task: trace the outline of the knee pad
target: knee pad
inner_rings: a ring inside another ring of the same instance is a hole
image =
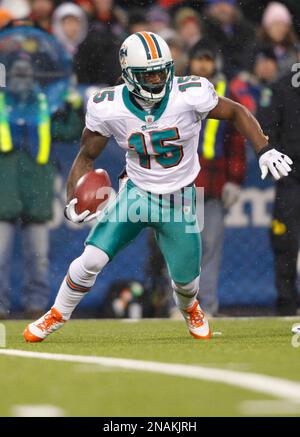
[[[87,245],[83,253],[79,258],[81,265],[85,272],[91,275],[97,275],[104,267],[108,263],[109,259],[108,255],[100,249],[96,247],[91,245]]]
[[[191,283],[183,284],[177,284],[173,281],[172,280],[172,285],[173,289],[175,292],[184,296],[193,296],[198,293],[199,287],[199,282],[200,276],[197,276],[197,277],[190,282]]]

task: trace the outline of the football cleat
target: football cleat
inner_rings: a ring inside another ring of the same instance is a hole
[[[53,307],[49,311],[40,318],[26,327],[23,333],[24,338],[26,342],[41,342],[52,333],[60,328],[65,324],[65,320],[63,320],[61,313]]]
[[[194,338],[199,339],[207,339],[211,338],[211,332],[209,326],[209,324],[203,311],[202,311],[198,300],[196,300],[192,307],[180,311],[185,319],[187,325],[190,333]]]

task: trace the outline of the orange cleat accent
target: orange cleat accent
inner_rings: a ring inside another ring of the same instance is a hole
[[[30,324],[26,327],[23,333],[23,336],[26,342],[41,342],[52,333],[57,330],[64,325],[65,321],[59,311],[52,307],[50,311],[43,315],[41,318]]]
[[[197,299],[191,308],[187,308],[181,311],[184,317],[188,328],[191,335],[196,339],[210,339],[212,335],[209,326],[209,324],[204,313],[201,308]]]
[[[36,323],[35,326],[43,331],[45,331],[50,328],[51,328],[54,323],[58,322],[62,322],[62,316],[59,311],[57,311],[53,306],[50,311],[50,313],[48,313],[44,316],[42,321],[40,323]]]
[[[36,336],[30,332],[29,327],[30,326],[27,326],[24,331],[23,334],[23,336],[26,342],[40,342],[44,339],[37,336]]]

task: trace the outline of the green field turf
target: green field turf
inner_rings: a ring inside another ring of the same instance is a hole
[[[61,408],[66,416],[233,416],[264,414],[257,403],[257,411],[247,412],[245,401],[274,401],[274,410],[265,415],[300,415],[300,405],[292,404],[290,410],[288,401],[253,391],[218,383],[139,371],[125,370],[97,365],[56,362],[20,357],[9,357],[0,355],[0,416],[12,416],[16,405],[33,405],[46,404]],[[198,365],[209,367],[269,375],[300,382],[300,348],[291,347],[291,330],[292,320],[268,318],[247,320],[219,319],[212,321],[212,330],[223,333],[208,341],[195,340],[188,334],[183,321],[161,321],[149,320],[131,323],[120,321],[74,320],[41,344],[25,344],[21,334],[26,323],[22,321],[9,321],[4,323],[7,331],[7,348],[68,354],[102,356]]]

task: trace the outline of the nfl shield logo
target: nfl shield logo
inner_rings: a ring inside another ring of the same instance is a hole
[[[145,118],[146,122],[150,124],[153,123],[155,117],[152,115],[146,115]]]

